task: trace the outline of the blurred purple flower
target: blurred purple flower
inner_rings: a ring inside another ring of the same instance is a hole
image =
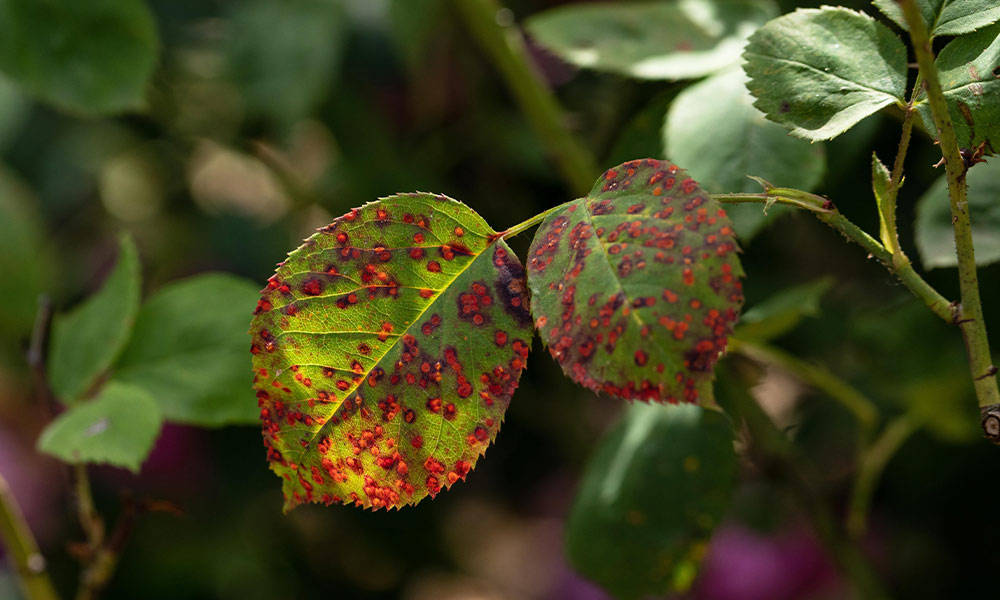
[[[834,592],[843,589],[831,562],[815,538],[807,530],[791,528],[771,534],[763,534],[739,525],[724,525],[715,533],[691,597],[698,600],[802,600],[808,598],[836,598]]]

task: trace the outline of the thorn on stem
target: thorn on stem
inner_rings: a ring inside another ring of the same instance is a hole
[[[991,365],[984,374],[975,378],[976,382],[996,375],[1000,369],[996,365]]]

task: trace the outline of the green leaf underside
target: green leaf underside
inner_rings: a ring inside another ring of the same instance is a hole
[[[723,414],[693,406],[670,406],[634,404],[629,407],[623,420],[607,435],[586,467],[567,524],[566,542],[569,559],[577,570],[619,598],[659,597],[689,582],[689,574],[697,565],[708,538],[725,513],[735,484],[736,468],[731,426]]]
[[[36,0],[0,0],[0,69],[34,95],[61,108],[80,113],[106,113],[139,108],[157,60],[158,41],[154,19],[143,0],[90,0],[86,2],[40,2]]]
[[[140,288],[140,265],[134,242],[127,236],[121,236],[117,264],[103,283],[101,288],[69,313],[58,315],[54,318],[48,369],[49,383],[61,401],[71,403],[87,392],[101,374],[112,365],[128,341],[139,304]]]
[[[929,32],[932,36],[945,35],[957,35],[971,32],[979,28],[990,24],[1000,19],[1000,7],[995,0],[917,0],[917,5]],[[901,8],[896,0],[874,0],[873,4],[884,14],[903,29],[908,30]]]
[[[790,136],[784,127],[768,120],[753,105],[753,98],[745,88],[746,75],[737,67],[712,76],[683,90],[669,108],[663,130],[665,155],[677,163],[687,165],[689,173],[710,193],[742,192],[760,192],[760,185],[745,175],[760,176],[778,186],[812,191],[819,182],[825,170],[825,155],[823,146]],[[781,214],[782,210],[772,209],[765,215],[758,204],[726,208],[740,239],[749,239],[767,222]]]
[[[680,169],[667,161],[644,159],[625,163],[604,173],[589,195],[548,216],[540,226],[529,251],[528,280],[532,293],[532,312],[542,340],[570,378],[590,389],[621,398],[696,403],[711,379],[713,365],[724,348],[742,302],[741,282],[742,270],[730,221],[720,206]]]
[[[162,423],[159,407],[149,394],[140,388],[112,381],[103,388],[98,396],[86,402],[72,407],[52,421],[41,434],[38,443],[38,449],[69,463],[104,463],[127,468],[136,473],[152,448]]]
[[[247,280],[227,274],[204,274],[164,286],[144,303],[138,313],[131,339],[116,366],[115,379],[143,388],[153,396],[167,420],[206,426],[216,426],[233,423],[254,423],[259,413],[246,399],[246,314],[252,310],[258,297],[257,286]]]
[[[1000,23],[986,29],[954,39],[943,48],[935,62],[958,143],[961,147],[970,148],[977,146],[985,140],[995,149],[1000,148],[1000,104],[996,100],[1000,93]],[[916,107],[929,131],[936,131],[926,94],[921,91]]]
[[[970,169],[967,174],[968,192],[968,208],[970,215],[976,263],[981,266],[1000,261],[1000,164],[1000,160],[992,159],[985,164],[979,164]],[[949,267],[958,266],[946,178],[942,177],[934,182],[918,202],[915,232],[915,240],[924,268]]]
[[[429,194],[406,194],[382,199],[338,218],[289,255],[265,288],[251,327],[253,361],[265,443],[271,468],[284,479],[285,511],[303,502],[342,503],[374,508],[412,505],[464,478],[495,437],[529,352],[532,332],[523,268],[511,251],[478,214],[456,200]]]
[[[553,9],[531,17],[525,25],[528,32],[545,47],[576,66],[611,72],[642,79],[679,79],[700,77],[737,63],[746,37],[778,12],[771,2],[755,2],[748,0],[686,0],[654,3],[633,2],[574,5]]]
[[[893,103],[904,104],[907,67],[906,49],[901,40],[885,26],[865,14],[842,8],[825,7],[818,9],[800,9],[769,22],[750,37],[743,56],[746,60],[744,67],[751,79],[747,87],[757,99],[755,106],[773,120],[790,128],[793,134],[811,140],[830,139],[842,133],[864,118]]]
[[[833,285],[834,279],[827,277],[816,281],[784,289],[744,312],[740,319],[740,323],[733,335],[741,340],[766,341],[779,337],[795,328],[806,317],[819,316],[821,299]]]

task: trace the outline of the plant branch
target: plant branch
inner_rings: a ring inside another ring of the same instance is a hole
[[[801,208],[806,208],[815,214],[818,219],[838,231],[849,240],[856,243],[869,252],[871,256],[877,259],[905,285],[914,295],[920,299],[938,316],[949,323],[953,322],[954,316],[950,308],[951,303],[932,287],[917,273],[909,262],[895,265],[891,254],[883,245],[850,221],[834,207],[832,202],[821,197],[797,190],[793,190],[799,198],[813,197],[811,208],[797,203],[783,202]],[[723,203],[746,202],[755,202],[767,204],[776,198],[771,195],[779,189],[777,187],[763,194],[717,194],[712,197]],[[822,199],[824,203],[821,210],[817,210],[815,202]],[[782,190],[782,194],[788,194],[789,190]]]
[[[791,442],[774,424],[743,386],[735,386],[729,397],[729,408],[745,423],[765,469],[774,473],[785,481],[798,500],[799,505],[809,518],[820,540],[831,556],[851,582],[860,597],[869,600],[879,600],[887,597],[866,559],[853,544],[842,535],[832,512],[804,475]],[[731,365],[745,384],[751,375],[736,365]]]
[[[852,488],[846,522],[849,534],[854,539],[860,539],[867,530],[869,508],[876,486],[889,461],[908,438],[919,429],[919,423],[909,415],[904,414],[889,423],[874,442],[862,452],[860,463],[856,472]]]
[[[502,76],[509,90],[548,150],[566,184],[576,194],[583,195],[590,190],[599,172],[594,159],[577,141],[565,127],[562,110],[532,64],[522,35],[517,28],[500,22],[497,17],[502,8],[497,0],[454,0],[454,4],[464,20],[466,26]]]
[[[1000,391],[997,384],[996,369],[992,363],[980,297],[967,198],[966,165],[962,157],[934,61],[935,60],[927,30],[915,0],[899,0],[917,60],[920,76],[924,79],[927,96],[945,164],[957,254],[961,302],[952,321],[959,325],[965,338],[975,390],[981,407],[990,407],[1000,403]]]
[[[5,478],[0,474],[0,538],[13,571],[16,575],[27,600],[56,600],[58,596],[45,569],[46,564],[21,510]]]
[[[864,394],[823,367],[811,364],[766,344],[730,337],[727,350],[742,355],[761,364],[772,365],[788,372],[804,382],[824,392],[854,415],[863,430],[868,433],[876,426],[878,418],[878,409]]]

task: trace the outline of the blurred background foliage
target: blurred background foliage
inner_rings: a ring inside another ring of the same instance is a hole
[[[117,20],[96,17],[112,0],[90,3],[55,20],[51,3],[0,1],[0,217],[0,468],[26,511],[62,593],[73,590],[76,568],[65,541],[80,539],[61,466],[33,450],[45,418],[37,407],[24,357],[40,293],[47,292],[62,311],[93,291],[113,266],[119,231],[133,234],[141,257],[144,298],[174,279],[208,271],[226,271],[263,283],[286,252],[331,218],[378,197],[413,190],[440,192],[465,201],[499,230],[572,197],[542,145],[450,2],[444,0],[120,1]],[[307,505],[283,517],[279,484],[267,469],[257,427],[165,427],[138,477],[112,468],[94,469],[95,495],[104,514],[116,514],[122,491],[181,504],[184,515],[150,514],[139,519],[107,598],[603,598],[605,593],[573,572],[566,562],[562,534],[582,467],[623,408],[619,402],[593,396],[567,380],[537,342],[499,440],[468,481],[431,502],[390,514]],[[906,598],[974,597],[993,589],[999,527],[990,516],[999,487],[1000,452],[982,440],[961,335],[934,317],[873,261],[807,214],[782,213],[743,244],[748,308],[789,287],[827,281],[777,333],[773,345],[811,362],[821,363],[872,398],[885,416],[914,413],[922,425],[891,461],[873,499],[870,533],[861,543],[894,594]],[[686,598],[717,599],[845,598],[847,587],[784,488],[745,460],[740,463],[739,486]],[[691,82],[642,81],[574,68],[533,44],[531,56],[567,112],[567,125],[603,168],[640,156],[663,156],[664,111]],[[770,368],[754,391],[763,406],[793,438],[838,514],[844,511],[853,470],[856,430],[848,412],[780,368]],[[806,145],[804,184],[833,199],[841,211],[873,233],[878,225],[870,188],[870,153],[892,160],[900,121],[886,111],[814,152]],[[916,202],[941,173],[929,167],[941,156],[926,135],[917,134],[899,204],[901,234],[909,256],[918,256],[912,234]],[[1000,323],[1000,272],[995,264],[979,271],[988,324]],[[559,1],[511,0],[501,18],[519,23]],[[949,298],[959,296],[954,269],[937,268],[925,276]],[[40,61],[8,59],[15,43],[32,45]],[[10,572],[0,570],[0,597],[19,597]],[[783,0],[780,12],[821,3]],[[726,155],[707,138],[702,153]],[[528,239],[512,244],[523,255]]]

